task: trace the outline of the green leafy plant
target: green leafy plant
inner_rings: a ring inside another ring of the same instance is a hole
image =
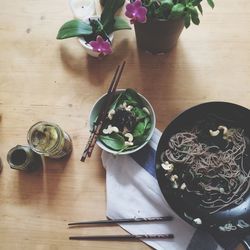
[[[126,6],[127,10],[126,12],[126,16],[130,17],[132,22],[144,20],[140,22],[146,22],[147,19],[151,19],[155,18],[157,19],[174,20],[180,18],[184,18],[185,26],[187,28],[189,27],[191,22],[197,25],[200,23],[199,14],[203,14],[203,9],[201,4],[204,0],[130,0],[131,3]],[[214,9],[214,4],[213,0],[206,0],[210,7]],[[146,16],[144,18],[140,15],[135,13],[140,13]],[[140,12],[137,10],[140,9]]]
[[[147,140],[152,127],[151,115],[149,111],[146,107],[140,96],[134,90],[130,89],[126,89],[125,91],[120,93],[115,99],[112,103],[109,109],[108,115],[106,118],[102,127],[102,131],[98,138],[101,142],[109,148],[115,151],[121,152],[130,150],[138,147],[144,143]]]
[[[69,21],[62,25],[57,34],[57,39],[64,39],[74,37],[83,37],[88,44],[92,41],[96,41],[98,36],[99,38],[100,36],[102,44],[99,44],[100,46],[93,46],[93,49],[102,53],[101,49],[101,45],[105,45],[102,41],[107,41],[111,47],[111,42],[109,39],[109,35],[115,31],[127,29],[131,29],[130,25],[120,16],[115,16],[116,12],[120,8],[124,5],[125,0],[106,0],[105,5],[102,12],[100,17],[95,17],[91,18],[91,17],[87,20],[74,19]],[[106,46],[108,45],[106,42]]]

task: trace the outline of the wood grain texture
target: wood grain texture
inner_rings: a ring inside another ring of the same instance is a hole
[[[161,130],[182,111],[196,104],[203,102],[218,100],[233,102],[250,108],[250,28],[250,2],[246,0],[217,0],[215,10],[204,7],[204,13],[199,26],[192,26],[183,32],[176,47],[166,55],[154,56],[137,50],[134,31],[120,31],[115,33],[114,46],[114,53],[101,61],[87,56],[76,38],[60,41],[56,40],[57,31],[64,22],[73,18],[67,1],[53,0],[34,1],[28,0],[0,1],[0,119],[0,156],[3,161],[3,169],[0,175],[0,249],[61,249],[128,249],[135,250],[150,249],[141,242],[73,242],[68,240],[69,235],[76,234],[126,233],[119,228],[109,228],[67,229],[67,223],[72,221],[105,219],[105,176],[100,157],[101,150],[96,147],[92,157],[84,163],[80,163],[80,156],[89,135],[88,124],[89,111],[97,98],[105,93],[117,64],[126,58],[127,64],[118,88],[134,88],[147,97],[154,107],[157,118],[157,127]],[[7,151],[18,144],[26,145],[27,131],[31,125],[40,120],[55,122],[71,135],[74,149],[69,159],[57,162],[47,161],[43,169],[29,174],[16,171],[9,168],[6,159]]]

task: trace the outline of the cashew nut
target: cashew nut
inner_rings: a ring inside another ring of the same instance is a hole
[[[147,109],[149,108],[143,107],[143,111],[145,112],[149,115],[150,115],[150,111]]]
[[[103,129],[103,133],[106,134],[111,134],[112,132],[112,126],[111,125],[107,125],[109,126],[105,129]]]
[[[162,168],[170,172],[172,172],[174,168],[174,165],[170,163],[167,161],[161,164]]]
[[[115,115],[115,111],[116,110],[112,109],[108,112],[108,117],[111,121],[112,120],[114,113]]]
[[[117,127],[113,126],[113,127],[110,125],[109,124],[107,129],[103,129],[103,133],[106,134],[111,134],[113,132],[118,133],[119,131],[119,129]]]
[[[225,126],[220,125],[219,127],[218,125],[218,130],[223,130],[223,135],[226,135],[228,131],[227,127]]]
[[[127,133],[123,136],[127,137],[129,142],[132,142],[133,140],[133,135],[131,133]]]
[[[134,108],[132,107],[134,106],[130,105],[126,107],[125,108],[126,111],[130,111]]]
[[[171,181],[174,182],[178,179],[178,176],[176,175],[172,175],[170,178]]]
[[[179,187],[177,182],[175,181],[174,181],[172,186],[175,190],[176,189]]]
[[[196,218],[193,220],[195,224],[200,225],[202,224],[202,220],[200,218]]]
[[[220,131],[218,130],[212,131],[214,130],[209,130],[210,135],[214,137],[215,136],[219,135]]]
[[[184,190],[186,187],[186,183],[183,183],[180,188],[180,189]]]
[[[125,141],[125,146],[133,146],[135,144],[133,142]]]

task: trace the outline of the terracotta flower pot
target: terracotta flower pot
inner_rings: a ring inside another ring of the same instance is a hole
[[[145,23],[140,23],[136,22],[134,26],[135,26],[135,31],[137,44],[138,48],[155,54],[160,53],[164,53],[168,51],[175,46],[182,31],[184,27],[184,20],[181,18],[177,20],[169,20],[157,19],[149,20]]]

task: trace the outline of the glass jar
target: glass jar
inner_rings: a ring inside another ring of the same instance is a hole
[[[30,147],[28,146],[27,146],[18,145],[9,150],[9,151],[7,155],[7,159],[8,163],[12,169],[27,171],[34,170],[38,168],[42,165],[42,161],[41,156],[32,151]]]
[[[64,131],[56,124],[51,123],[43,121],[41,121],[35,124],[29,129],[27,137],[28,142],[32,150],[41,155],[51,158],[58,159],[70,154],[72,151],[72,142],[70,136]]]

